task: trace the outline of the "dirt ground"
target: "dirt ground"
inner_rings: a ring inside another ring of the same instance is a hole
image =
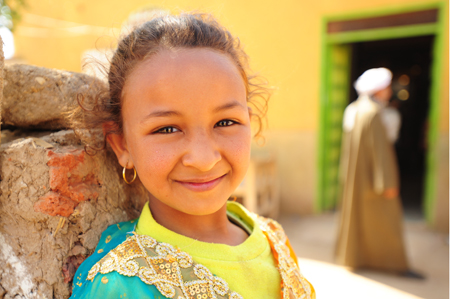
[[[449,254],[448,235],[436,232],[428,228],[423,220],[412,217],[406,217],[404,228],[407,248],[407,252],[412,269],[426,276],[426,280],[420,280],[400,277],[385,273],[366,270],[351,272],[344,268],[335,264],[333,258],[338,216],[336,212],[313,216],[281,216],[278,220],[283,226],[299,258],[300,267],[304,275],[315,287],[317,294],[317,298],[351,299],[356,298],[410,299],[414,298],[437,299],[449,299]]]

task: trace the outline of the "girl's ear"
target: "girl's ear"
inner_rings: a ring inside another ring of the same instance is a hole
[[[118,126],[112,122],[108,122],[103,124],[103,132],[106,137],[107,142],[108,142],[116,155],[119,163],[123,167],[134,167],[133,163],[130,160],[130,156],[123,133],[119,134],[115,133],[110,133],[116,131],[115,128]]]

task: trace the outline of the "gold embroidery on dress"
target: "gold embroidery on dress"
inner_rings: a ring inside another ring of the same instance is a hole
[[[256,217],[261,228],[266,234],[270,241],[273,245],[275,250],[278,255],[278,267],[282,280],[282,287],[283,299],[311,299],[311,287],[301,273],[298,266],[290,254],[290,250],[286,244],[287,238],[280,224],[273,220],[258,216]]]
[[[126,276],[137,276],[146,284],[156,286],[163,296],[170,298],[183,299],[206,299],[210,298],[219,299],[225,298],[234,299],[243,299],[242,296],[230,290],[227,283],[222,279],[214,275],[203,265],[194,263],[191,256],[186,253],[179,250],[175,250],[172,245],[165,243],[159,243],[150,236],[136,234],[128,238],[121,244],[111,251],[91,268],[86,279],[92,281],[98,273],[105,274],[115,271]]]

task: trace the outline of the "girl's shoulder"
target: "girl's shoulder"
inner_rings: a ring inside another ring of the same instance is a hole
[[[92,298],[94,297],[88,294],[90,286],[87,282],[87,277],[90,270],[97,262],[103,258],[112,250],[124,241],[126,240],[127,236],[130,236],[134,230],[137,220],[130,220],[132,221],[122,222],[109,226],[102,234],[95,250],[79,267],[73,279],[73,290],[71,298]],[[102,282],[106,282],[105,278]]]

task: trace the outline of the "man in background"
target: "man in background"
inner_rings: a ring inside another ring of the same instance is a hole
[[[392,95],[391,83],[392,77],[391,71],[385,68],[369,69],[359,77],[354,86],[359,96],[357,100],[349,105],[344,112],[340,175],[343,190],[341,206],[341,215],[336,253],[337,261],[341,264],[353,268],[369,268],[392,272],[411,277],[421,276],[409,270],[403,241],[402,222],[402,210],[399,195],[399,177],[397,163],[392,143],[389,139],[382,117],[382,111],[387,105]]]

